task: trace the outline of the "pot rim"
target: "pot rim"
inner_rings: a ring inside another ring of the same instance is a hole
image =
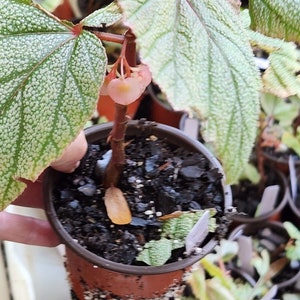
[[[61,173],[49,167],[45,172],[44,181],[44,194],[46,214],[51,225],[65,244],[79,255],[86,258],[90,262],[95,265],[95,268],[99,266],[110,270],[127,274],[146,275],[159,274],[172,272],[180,269],[184,269],[190,266],[199,260],[205,255],[212,251],[217,244],[217,241],[214,237],[203,246],[201,253],[192,255],[179,261],[166,264],[162,266],[134,266],[110,261],[99,256],[87,250],[76,242],[67,232],[58,220],[54,207],[52,200],[51,202],[52,194],[53,178]],[[146,130],[154,134],[169,132],[168,139],[172,142],[179,134],[182,146],[183,141],[188,142],[191,149],[199,149],[204,154],[214,167],[218,168],[223,175],[222,184],[224,200],[224,209],[231,207],[232,203],[231,191],[230,186],[225,184],[225,176],[220,163],[205,146],[198,141],[190,138],[180,130],[170,126],[147,121],[128,121],[128,131],[139,132],[140,134]],[[112,122],[96,125],[90,127],[85,130],[88,142],[94,142],[100,138],[98,133],[99,129],[103,130],[106,137],[112,128]]]
[[[242,223],[247,223],[245,224],[252,223],[258,223],[270,220],[282,211],[288,202],[290,197],[289,196],[289,191],[287,179],[283,172],[280,171],[275,168],[272,170],[278,175],[282,182],[283,187],[284,189],[282,198],[272,211],[265,213],[260,216],[256,217],[253,216],[253,217],[245,215],[236,214],[232,215],[232,221]]]
[[[292,196],[291,186],[290,181],[290,175],[289,177],[289,191],[288,200],[288,204],[290,208],[296,217],[300,218],[300,208],[296,205],[295,201]],[[297,182],[300,182],[300,175],[297,175]]]

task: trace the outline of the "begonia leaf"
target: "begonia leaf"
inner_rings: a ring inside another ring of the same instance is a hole
[[[50,163],[61,155],[64,149],[76,136],[93,113],[101,84],[106,70],[106,55],[101,43],[94,35],[88,32],[75,30],[71,25],[63,23],[28,0],[0,0],[0,137],[1,142],[0,153],[0,209],[2,209],[24,190],[25,184],[17,179],[22,178],[34,181],[38,176]]]
[[[260,86],[259,79],[259,74],[254,62],[252,51],[248,41],[246,32],[241,21],[236,12],[226,1],[220,0],[165,1],[155,0],[119,0],[125,17],[125,23],[129,25],[136,36],[141,58],[144,63],[148,64],[154,80],[165,94],[175,109],[184,110],[196,108],[201,113],[202,121],[202,132],[207,142],[213,144],[217,157],[222,161],[229,184],[237,179],[251,152],[256,133],[257,121],[259,110],[259,102],[258,91]]]

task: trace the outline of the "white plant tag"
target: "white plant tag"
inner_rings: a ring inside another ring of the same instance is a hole
[[[237,240],[239,247],[238,256],[240,263],[241,269],[252,276],[254,276],[254,268],[251,264],[252,256],[253,256],[252,239],[251,237],[243,235],[240,235]]]
[[[199,122],[197,119],[193,118],[191,118],[187,117],[183,122],[184,122],[182,130],[185,133],[190,137],[194,139],[198,139],[199,133]]]
[[[291,193],[292,199],[295,200],[297,192],[297,178],[295,164],[294,159],[292,155],[289,156],[289,161],[288,161],[290,177]]]
[[[260,299],[262,300],[273,300],[276,295],[278,290],[278,286],[277,285],[273,285],[271,289],[263,296],[264,297]]]
[[[205,211],[204,213],[197,222],[194,226],[189,233],[186,238],[185,244],[186,252],[187,255],[190,255],[193,250],[200,245],[203,240],[205,239],[208,234],[209,230],[208,228],[209,224],[209,219],[210,215],[209,211]]]
[[[257,208],[255,215],[255,217],[258,217],[262,215],[270,212],[274,209],[279,191],[280,189],[279,185],[273,185],[265,188],[261,201]]]

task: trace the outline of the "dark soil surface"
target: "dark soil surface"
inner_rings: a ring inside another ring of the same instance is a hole
[[[132,222],[127,225],[114,225],[107,217],[103,199],[104,190],[101,184],[101,178],[95,174],[101,173],[95,163],[100,160],[100,165],[105,164],[105,156],[110,147],[105,143],[89,145],[88,153],[84,158],[79,168],[73,174],[64,174],[55,193],[55,206],[58,216],[67,232],[81,245],[90,251],[109,260],[126,264],[141,264],[135,261],[136,255],[147,241],[160,238],[161,222],[157,219],[161,215],[169,214],[175,211],[197,210],[214,207],[217,211],[217,222],[221,225],[218,233],[222,234],[224,229],[228,226],[226,218],[223,213],[224,207],[221,185],[222,176],[217,169],[213,168],[205,157],[199,154],[187,152],[176,146],[170,146],[164,141],[151,136],[146,138],[142,137],[132,139],[128,138],[131,142],[126,146],[127,162],[120,181],[119,186],[124,193],[129,204],[133,217]],[[174,252],[170,261],[175,261],[184,256],[184,249]]]
[[[287,171],[288,169],[288,164],[289,158],[292,154],[294,160],[297,171],[297,174],[299,174],[300,168],[300,158],[294,151],[290,150],[283,152],[281,152],[275,151],[274,147],[265,147],[264,150],[265,153],[271,157],[274,157],[280,163],[286,164],[287,166]],[[300,210],[300,188],[299,183],[298,181],[297,194],[297,195],[295,199],[295,203],[296,207]]]
[[[298,164],[300,162],[300,158],[294,151],[289,149],[283,152],[281,151],[276,151],[274,147],[264,147],[263,150],[263,152],[270,156],[275,158],[275,159],[280,161],[278,162],[288,163],[289,157],[291,154]]]
[[[264,188],[271,185],[276,185],[276,184],[280,185],[280,190],[279,194],[277,198],[277,206],[283,197],[285,190],[284,182],[281,178],[278,173],[270,170],[266,170],[266,178],[267,178],[265,183],[260,182],[259,184],[254,184],[247,180],[242,180],[238,185],[232,185],[232,189],[233,205],[241,215],[244,215],[248,217],[254,217],[258,204],[259,204],[263,194]]]

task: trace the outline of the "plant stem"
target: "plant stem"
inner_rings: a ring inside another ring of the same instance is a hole
[[[127,109],[127,105],[122,105],[115,103],[115,118],[112,130],[109,137],[111,147],[112,151],[112,156],[105,172],[104,181],[104,187],[108,188],[112,186],[117,186],[121,173],[125,164],[125,158],[124,143],[126,128],[127,123],[128,119],[126,115]]]
[[[125,39],[125,36],[123,35],[115,34],[104,32],[97,31],[91,30],[99,39],[103,41],[112,42],[120,44],[124,44],[123,43]]]
[[[115,102],[115,113],[113,127],[111,132],[109,136],[110,143],[112,151],[112,156],[105,172],[103,185],[106,189],[112,186],[117,186],[121,174],[125,163],[125,151],[124,147],[125,139],[125,134],[128,120],[127,111],[127,105],[122,105]],[[125,38],[120,56],[121,66],[121,74],[123,74],[123,59],[125,64],[125,70],[127,70],[127,76],[130,75],[129,65],[134,66],[136,65],[136,48],[133,35],[130,31],[126,31]],[[128,51],[128,44],[130,52]]]

